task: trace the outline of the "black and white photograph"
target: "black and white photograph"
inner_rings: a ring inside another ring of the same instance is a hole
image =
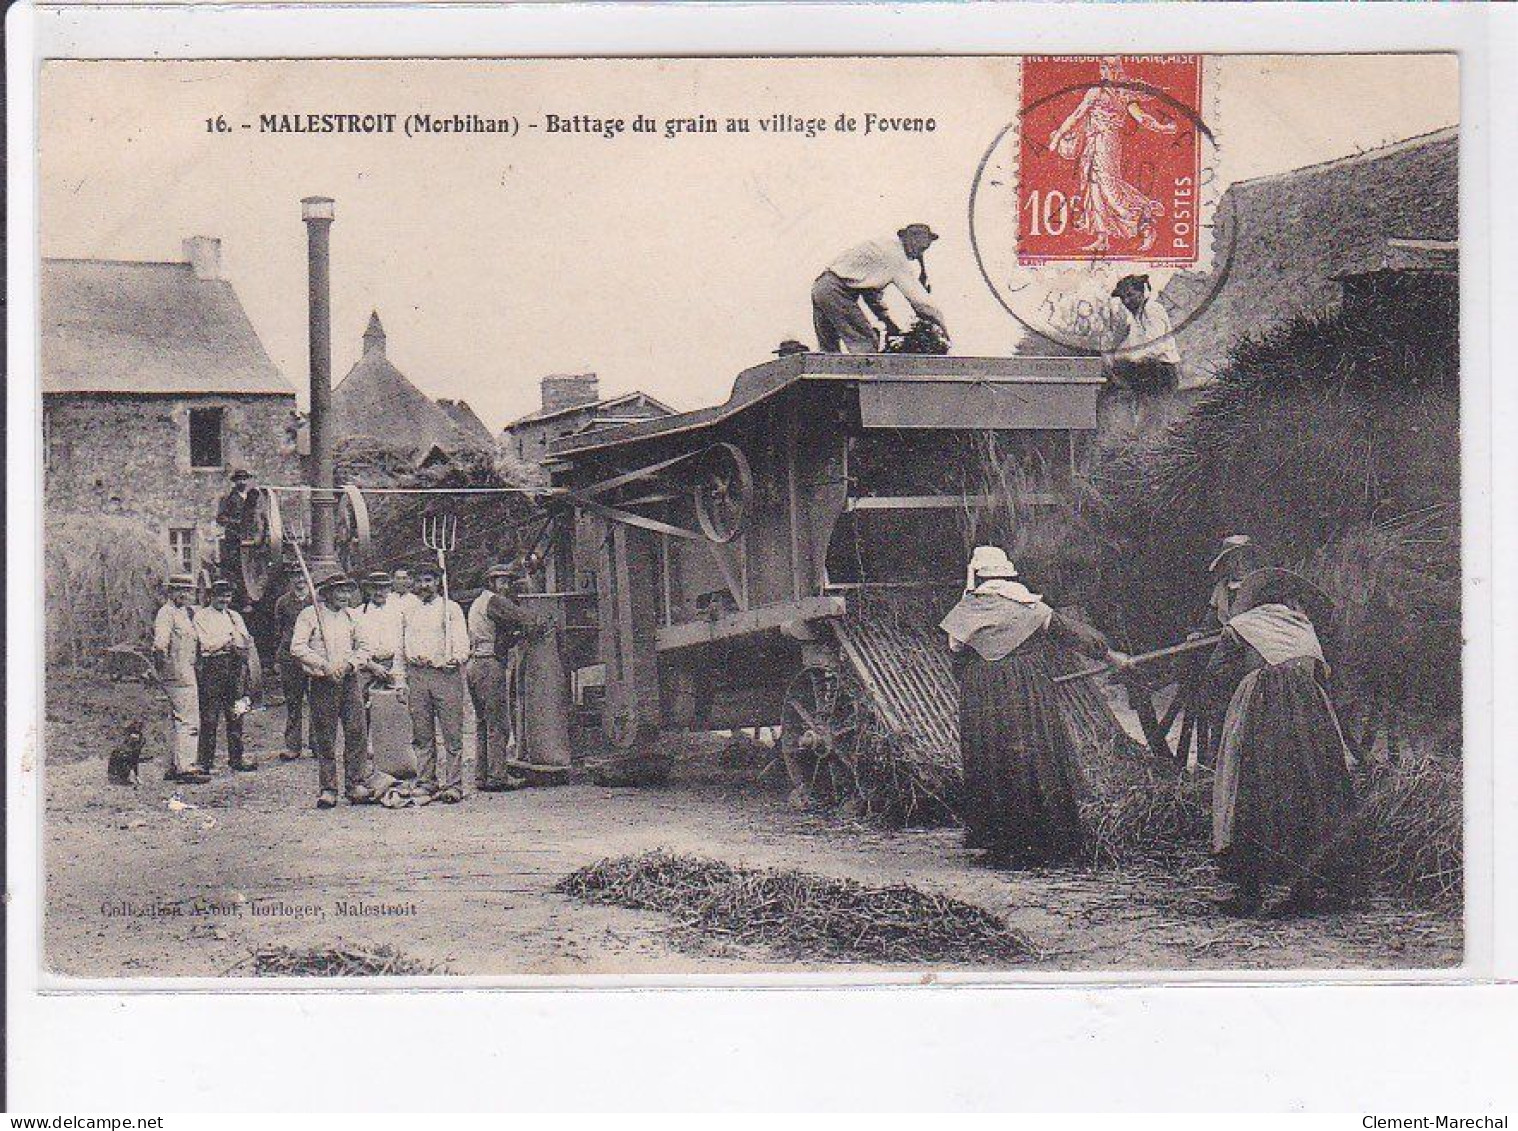
[[[41,815],[42,965],[50,984],[416,978],[448,981],[816,975],[984,977],[1452,973],[1467,961],[1461,345],[1461,63],[1454,53],[1133,55],[44,61],[38,82],[38,336],[44,688],[33,780]]]

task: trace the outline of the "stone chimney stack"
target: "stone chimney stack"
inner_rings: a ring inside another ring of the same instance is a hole
[[[183,240],[182,246],[185,259],[190,265],[196,278],[203,280],[218,280],[222,278],[221,255],[221,242],[219,238],[195,236]]]
[[[549,413],[593,403],[599,401],[598,378],[595,373],[580,374],[555,374],[543,378],[540,383],[543,412]]]
[[[386,346],[386,336],[378,314],[373,311],[363,338],[363,356],[368,358],[372,353],[384,358]]]

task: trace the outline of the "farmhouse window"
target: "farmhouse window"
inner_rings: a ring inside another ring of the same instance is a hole
[[[224,464],[223,437],[224,409],[219,408],[190,409],[189,420],[190,463],[192,468],[221,468]]]
[[[196,560],[198,539],[196,528],[170,528],[169,533],[169,544],[171,557],[178,572],[192,574],[196,573],[198,564]]]

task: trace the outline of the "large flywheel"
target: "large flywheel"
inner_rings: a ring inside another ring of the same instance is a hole
[[[253,514],[249,529],[239,545],[239,565],[244,588],[251,603],[258,603],[278,580],[282,563],[286,533],[277,493],[271,490],[254,487]]]
[[[337,490],[335,545],[342,570],[352,576],[359,574],[368,561],[371,543],[371,521],[367,505],[359,486],[347,484]]]

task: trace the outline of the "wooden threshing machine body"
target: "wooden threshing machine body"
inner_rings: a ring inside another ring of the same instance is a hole
[[[1096,427],[1101,376],[1095,359],[807,355],[783,357],[741,373],[726,404],[564,439],[551,449],[553,484],[562,491],[550,555],[550,589],[595,592],[594,640],[584,640],[572,664],[604,663],[603,731],[613,747],[629,748],[662,728],[707,730],[780,723],[799,674],[848,664],[889,722],[906,700],[933,694],[948,674],[941,661],[923,663],[924,647],[941,654],[939,641],[906,642],[867,624],[840,634],[850,609],[883,591],[921,589],[952,601],[963,581],[965,514],[990,502],[962,477],[967,447],[991,432],[1031,470],[1020,505],[1053,501],[1075,466],[1079,442]]]

